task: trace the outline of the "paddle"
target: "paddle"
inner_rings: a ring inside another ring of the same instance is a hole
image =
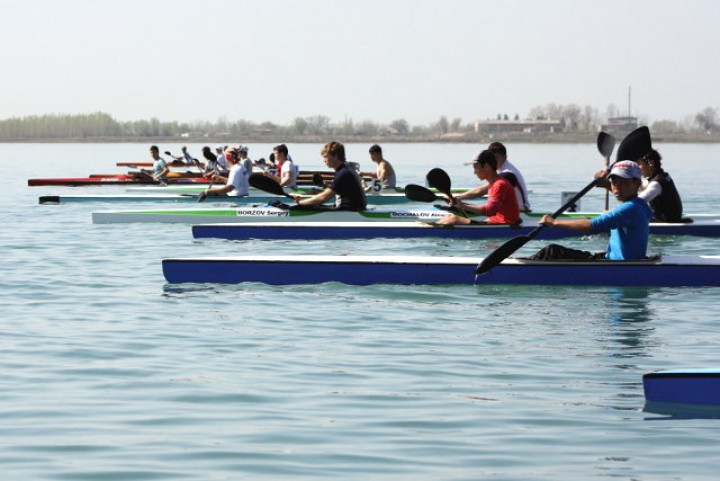
[[[407,198],[414,201],[423,202],[432,202],[438,200],[442,199],[429,189],[426,188],[426,187],[414,184],[407,184],[404,191]]]
[[[442,169],[438,168],[434,168],[426,174],[426,179],[429,185],[447,196],[451,201],[451,206],[454,198],[451,192],[451,181],[449,175]],[[462,203],[458,201],[457,206],[462,213],[464,217],[468,218],[469,217],[462,205]]]
[[[260,173],[251,174],[249,178],[249,182],[251,186],[269,193],[294,199],[292,195],[286,193],[281,185],[275,180]]]
[[[187,158],[184,156],[176,158],[170,151],[164,151],[164,154],[171,157],[172,160],[171,160],[169,164],[171,164],[175,162],[180,162],[184,165],[192,165],[194,164],[202,173],[203,169],[202,165],[198,159],[194,158],[192,158],[193,164],[186,164],[179,159]]]
[[[319,172],[315,172],[312,177],[312,181],[314,185],[324,188],[325,187],[325,183],[323,177]]]
[[[598,150],[605,160],[606,171],[609,166],[610,158],[614,149],[615,144],[616,140],[612,135],[604,132],[600,132],[597,139],[597,144]],[[609,190],[606,190],[605,197],[605,211],[609,210]]]
[[[476,275],[481,275],[489,271],[534,238],[546,225],[541,224],[528,234],[515,237],[507,241],[486,257],[476,268]],[[640,127],[626,136],[623,140],[618,150],[618,155],[615,162],[622,160],[635,160],[641,157],[651,149],[651,142],[648,127]],[[600,179],[593,179],[593,181],[575,195],[555,212],[550,216],[555,218],[565,211],[595,186]],[[606,169],[606,176],[611,169],[613,164]]]

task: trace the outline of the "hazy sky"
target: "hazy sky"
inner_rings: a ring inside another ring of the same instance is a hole
[[[334,123],[346,119],[387,123],[404,117],[412,125],[437,121],[440,116],[470,122],[502,114],[526,116],[531,108],[549,103],[591,105],[604,114],[611,103],[627,114],[629,86],[632,90],[632,113],[651,121],[664,119],[683,120],[707,107],[720,108],[720,0],[699,0],[271,0],[0,0],[1,24],[0,119],[30,115],[105,112],[122,121],[156,117],[163,121],[215,121],[221,117],[290,124],[295,117],[328,116]]]

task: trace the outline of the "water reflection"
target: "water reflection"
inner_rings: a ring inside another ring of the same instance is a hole
[[[608,294],[607,310],[609,317],[609,323],[612,328],[609,334],[609,338],[616,343],[612,356],[620,358],[634,358],[648,355],[647,349],[651,344],[648,340],[649,335],[655,330],[649,322],[655,318],[655,312],[650,306],[650,294],[657,288],[635,287],[618,287],[609,289]],[[626,368],[630,366],[617,366]]]
[[[646,417],[645,420],[661,420],[684,419],[720,419],[720,406],[710,405],[703,405],[657,402],[647,401],[644,406],[643,411],[647,413],[662,415],[659,417]]]

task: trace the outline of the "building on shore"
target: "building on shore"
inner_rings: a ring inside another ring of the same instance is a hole
[[[493,134],[524,133],[530,134],[545,133],[558,133],[562,131],[561,121],[557,120],[485,120],[485,121],[475,121],[475,129],[476,133]]]
[[[600,127],[601,131],[612,135],[619,139],[621,139],[634,130],[638,128],[638,117],[626,116],[624,117],[619,117],[609,118],[606,124],[602,124]]]

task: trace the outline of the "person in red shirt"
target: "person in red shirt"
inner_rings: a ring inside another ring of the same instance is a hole
[[[464,216],[449,214],[440,219],[437,224],[447,225],[458,224],[484,223],[491,224],[516,224],[520,222],[519,207],[514,189],[510,182],[497,173],[497,161],[494,154],[488,150],[484,150],[472,161],[475,174],[479,179],[488,181],[487,201],[484,205],[466,204],[456,198],[445,198],[452,206],[466,212],[487,216],[487,220],[483,222],[474,221]]]

